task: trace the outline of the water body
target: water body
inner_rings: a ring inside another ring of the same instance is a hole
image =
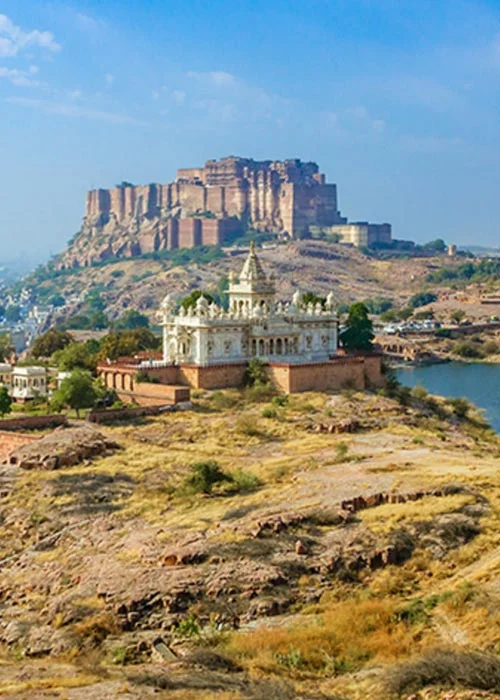
[[[442,364],[404,368],[396,370],[396,376],[401,383],[411,387],[420,384],[431,393],[449,397],[465,397],[485,411],[486,418],[494,429],[500,433],[500,364],[491,364],[450,362]]]

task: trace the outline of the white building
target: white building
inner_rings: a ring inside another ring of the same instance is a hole
[[[174,301],[168,294],[163,301],[159,313],[160,322],[163,327],[163,357],[165,362],[177,364],[191,364],[203,366],[221,363],[247,361],[254,357],[272,361],[301,362],[327,360],[338,352],[338,321],[333,294],[329,293],[324,308],[322,303],[303,305],[300,292],[296,291],[290,303],[275,302],[276,290],[274,276],[267,277],[252,244],[249,255],[237,280],[233,273],[230,277],[228,311],[202,297],[186,312],[182,306],[177,314]]]
[[[34,366],[26,366],[24,367],[15,367],[12,372],[12,387],[11,394],[13,399],[20,401],[31,400],[40,397],[47,397],[47,372],[44,367]]]

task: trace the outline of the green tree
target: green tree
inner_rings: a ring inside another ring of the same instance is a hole
[[[14,349],[10,335],[7,333],[0,333],[0,361],[8,360],[10,356]]]
[[[108,328],[110,324],[108,319],[104,311],[100,310],[101,311],[96,311],[91,315],[90,320],[90,325],[93,330],[102,330]]]
[[[436,301],[437,297],[434,293],[430,292],[425,292],[423,291],[416,294],[411,297],[408,303],[409,307],[413,309],[429,304]]]
[[[86,314],[75,314],[68,319],[61,327],[68,330],[91,330],[92,326],[91,318]]]
[[[229,474],[223,471],[217,462],[213,460],[203,462],[199,462],[192,465],[190,469],[191,473],[185,480],[185,486],[186,490],[196,493],[212,494],[214,484],[233,481],[233,477]]]
[[[268,378],[265,367],[266,367],[265,362],[259,358],[256,357],[249,360],[245,373],[244,380],[244,385],[249,386],[262,385],[268,383]]]
[[[64,331],[57,329],[51,329],[34,340],[31,352],[34,358],[45,357],[51,357],[55,352],[63,349],[73,342],[73,340],[70,334]]]
[[[368,351],[372,350],[374,336],[372,323],[368,315],[368,310],[365,304],[359,302],[351,305],[349,309],[345,330],[342,332],[340,337],[343,347],[349,350],[364,350]]]
[[[85,370],[75,369],[71,375],[62,381],[60,386],[54,393],[51,400],[51,406],[57,410],[60,410],[65,407],[75,409],[78,417],[82,408],[91,408],[94,404],[97,398],[97,394],[91,374]]]
[[[97,362],[97,355],[92,346],[87,343],[82,343],[72,342],[71,344],[53,354],[51,359],[58,367],[62,371],[71,371],[77,368],[84,369],[91,371],[95,370]]]
[[[187,311],[191,307],[195,306],[198,299],[202,296],[210,303],[214,303],[214,297],[210,293],[203,291],[199,290],[195,290],[192,292],[181,301],[181,306]]]
[[[65,305],[65,301],[64,297],[60,294],[55,294],[49,298],[48,303],[53,306],[57,307],[61,307]]]
[[[430,241],[422,246],[426,250],[433,252],[437,254],[444,253],[447,249],[447,245],[443,239],[437,239]]]
[[[0,388],[0,414],[2,417],[6,414],[10,413],[11,409],[12,400],[8,392],[7,387],[2,385]]]
[[[458,324],[464,319],[466,314],[465,313],[462,309],[458,309],[453,311],[450,315],[450,319],[457,324]]]
[[[119,357],[130,356],[142,351],[158,349],[160,344],[161,340],[148,329],[138,329],[130,331],[113,332],[104,337],[101,342],[99,357],[105,359],[115,360]]]
[[[393,304],[393,299],[378,296],[370,299],[365,299],[363,303],[365,304],[368,309],[369,313],[374,314],[382,314],[392,308]]]
[[[99,288],[88,293],[85,298],[85,302],[87,307],[90,312],[94,312],[103,311],[106,307],[106,303],[102,297],[101,298]]]
[[[130,309],[123,314],[116,323],[115,326],[117,330],[133,330],[141,328],[149,328],[149,320],[147,316],[134,309]]]
[[[315,306],[318,302],[323,306],[326,301],[326,297],[321,297],[317,295],[312,292],[307,292],[302,295],[302,303],[306,305],[311,303]]]

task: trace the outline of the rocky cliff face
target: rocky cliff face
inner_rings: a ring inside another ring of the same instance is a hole
[[[336,185],[327,183],[315,163],[303,163],[299,160],[277,161],[255,161],[248,159],[231,157],[216,161],[207,161],[205,168],[180,169],[174,183],[139,186],[119,186],[108,190],[100,189],[87,192],[85,216],[81,230],[59,261],[59,267],[85,266],[112,256],[127,257],[161,250],[205,244],[223,243],[225,236],[237,226],[249,222],[256,228],[276,232],[287,232],[293,236],[299,234],[311,224],[328,225],[342,221],[338,211]],[[201,219],[197,229],[192,219]],[[188,218],[191,223],[183,223]]]

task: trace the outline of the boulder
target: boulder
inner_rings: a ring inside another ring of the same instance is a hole
[[[48,435],[34,442],[21,446],[10,454],[9,463],[24,469],[38,469],[53,470],[76,465],[119,448],[118,444],[90,426],[84,426],[62,430],[56,430]]]

